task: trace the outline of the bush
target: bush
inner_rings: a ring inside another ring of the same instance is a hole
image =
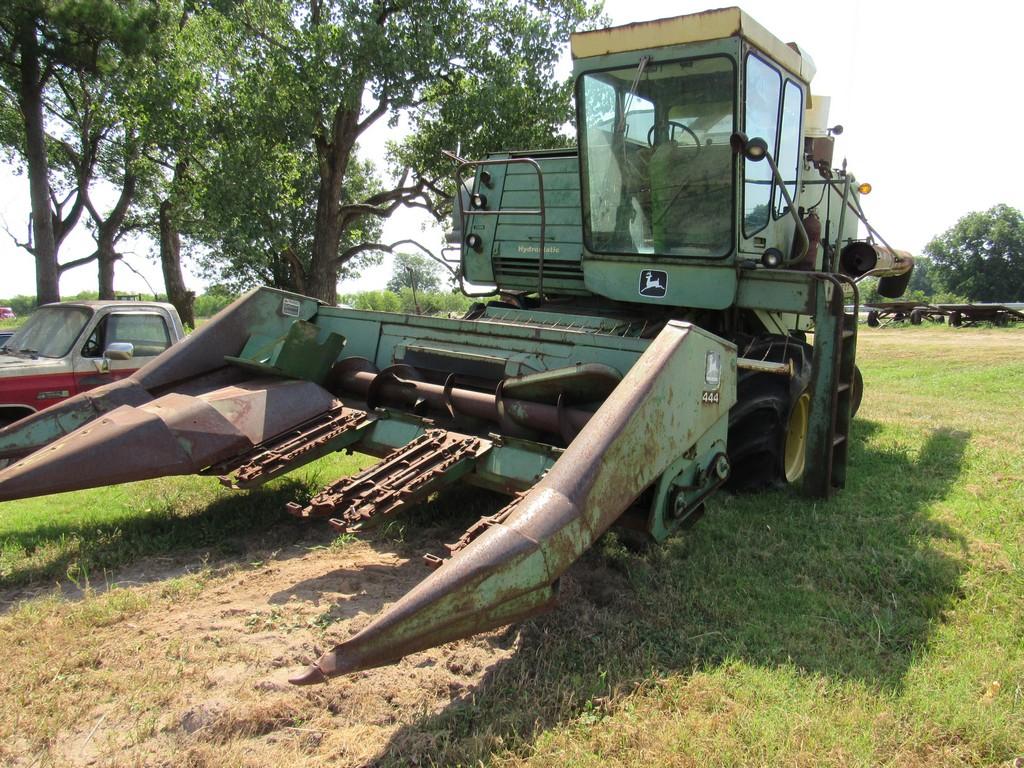
[[[209,291],[196,297],[194,303],[194,313],[196,317],[211,317],[220,311],[237,298],[237,295],[226,291],[219,290],[215,287]]]
[[[399,294],[386,290],[367,291],[339,296],[339,303],[363,310],[410,313],[416,315],[418,306],[419,314],[462,317],[474,300],[460,293],[442,292],[417,292],[415,302],[411,288],[403,288]]]

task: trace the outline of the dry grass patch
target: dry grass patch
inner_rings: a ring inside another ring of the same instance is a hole
[[[111,509],[100,542],[82,525],[77,549],[55,547],[47,557],[8,550],[9,577],[25,599],[0,617],[0,764],[214,766],[312,765],[619,766],[1007,766],[1024,753],[1024,486],[1024,433],[1018,424],[1024,395],[1024,331],[883,329],[863,333],[859,348],[868,391],[850,442],[853,462],[846,491],[826,503],[783,492],[743,497],[717,496],[699,524],[660,547],[635,553],[608,536],[563,581],[563,606],[543,618],[409,657],[399,664],[338,679],[323,687],[295,689],[283,682],[289,671],[360,628],[425,575],[419,554],[437,549],[481,512],[474,491],[455,491],[366,541],[332,541],[323,526],[300,529],[270,508],[239,523],[247,504],[216,498],[217,514],[206,511],[189,479],[181,497],[169,486],[158,489],[166,498],[189,498],[188,510],[154,507]],[[58,564],[88,560],[112,563],[108,588],[31,596],[61,575]],[[60,540],[24,521],[13,527],[20,542]],[[226,534],[233,543],[227,551],[206,546],[207,537]],[[148,533],[166,533],[155,552]]]

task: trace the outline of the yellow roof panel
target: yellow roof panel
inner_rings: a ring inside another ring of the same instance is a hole
[[[809,84],[815,70],[812,60],[778,39],[738,7],[731,7],[698,13],[572,34],[571,39],[571,56],[575,59],[689,43],[708,41],[740,36]]]

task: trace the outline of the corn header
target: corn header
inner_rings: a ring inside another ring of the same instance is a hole
[[[824,498],[846,481],[848,430],[862,387],[855,364],[858,278],[878,274],[885,295],[900,296],[910,275],[911,258],[885,244],[864,218],[858,197],[867,189],[831,161],[837,127],[827,128],[827,98],[810,94],[813,63],[797,46],[783,44],[737,8],[578,34],[572,40],[579,132],[577,149],[498,153],[478,162],[460,161],[454,234],[459,276],[471,286],[488,286],[464,319],[450,319],[353,310],[266,288],[250,293],[135,374],[28,417],[1,431],[0,499],[7,500],[174,474],[208,473],[232,488],[252,488],[335,450],[349,449],[380,457],[378,464],[331,484],[291,513],[355,532],[409,509],[457,480],[510,495],[507,507],[476,522],[443,556],[426,553],[427,577],[361,632],[332,650],[293,680],[299,684],[396,661],[408,653],[528,617],[555,603],[560,575],[612,525],[626,526],[661,541],[722,485],[745,491],[788,485]]]

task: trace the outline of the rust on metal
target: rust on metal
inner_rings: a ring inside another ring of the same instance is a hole
[[[519,499],[505,521],[486,526],[450,559],[356,635],[326,653],[293,680],[294,684],[312,684],[337,675],[394,662],[410,653],[531,616],[554,604],[559,577],[670,465],[687,452],[702,435],[722,425],[735,398],[725,397],[710,407],[693,399],[679,400],[673,394],[692,391],[704,381],[704,369],[690,364],[711,349],[730,351],[685,324],[670,322],[541,481]]]
[[[352,476],[337,481],[320,492],[305,507],[292,503],[287,508],[293,514],[301,518],[330,517],[330,523],[341,532],[357,531],[376,515],[387,516],[420,501],[435,490],[456,480],[472,468],[478,458],[490,449],[491,444],[484,439],[432,428],[404,446],[393,451],[379,463]]]
[[[430,553],[423,555],[424,562],[428,567],[436,568],[442,565],[489,529],[506,521],[510,516],[524,497],[526,493],[519,493],[510,503],[494,514],[483,516],[475,523],[454,543],[444,545],[448,552],[448,557],[443,557]]]
[[[0,501],[165,476],[195,473],[240,454],[266,439],[333,407],[337,402],[327,391],[309,381],[265,379],[224,387],[198,396],[170,393],[138,407],[124,405],[85,425],[5,469],[0,478]]]
[[[235,489],[251,488],[326,454],[340,449],[356,441],[378,417],[360,410],[351,409],[338,405],[234,457],[211,468],[208,474],[216,474],[223,485]]]
[[[379,371],[368,361],[356,358],[347,358],[336,365],[332,373],[335,390],[342,394],[351,394],[362,398],[370,408],[381,406],[403,407],[423,416],[428,409],[451,417],[464,416],[497,423],[505,435],[522,436],[533,430],[554,435],[577,434],[593,416],[593,412],[576,407],[567,407],[503,396],[501,383],[494,393],[484,392],[457,385],[452,376],[443,384],[417,380],[415,369],[405,365],[398,365]]]

